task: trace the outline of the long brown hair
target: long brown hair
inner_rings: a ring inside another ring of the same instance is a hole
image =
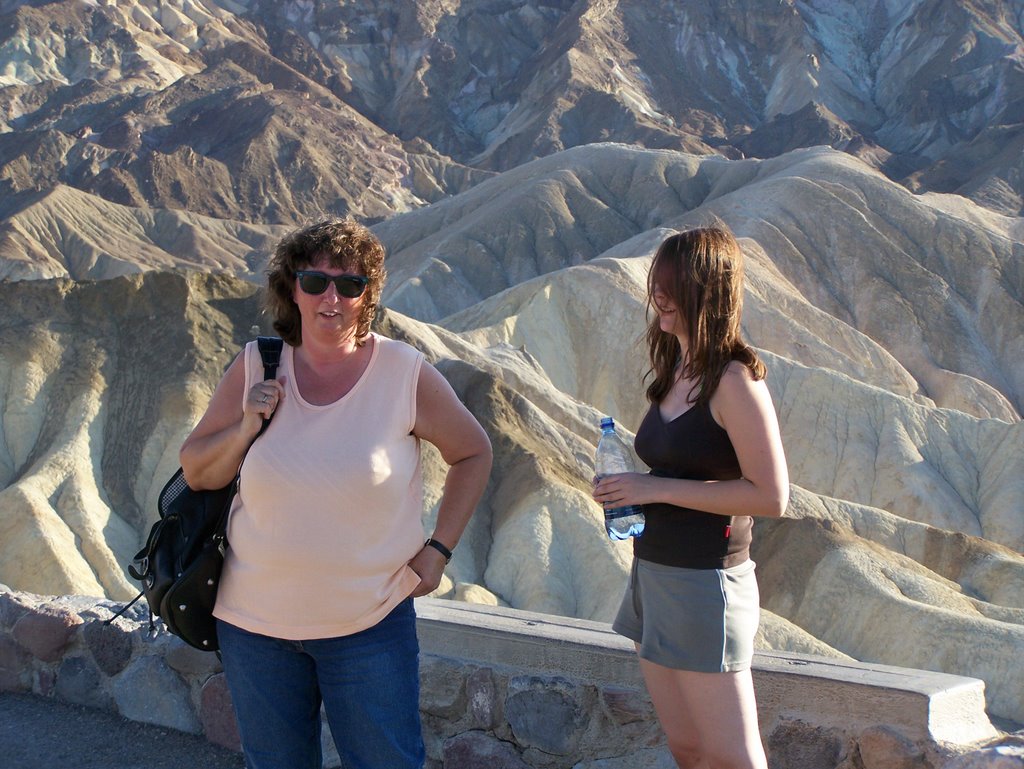
[[[363,293],[363,301],[356,329],[356,344],[362,346],[365,342],[378,305],[386,276],[384,264],[385,252],[382,244],[368,228],[350,219],[330,219],[299,229],[285,236],[278,245],[268,267],[268,289],[265,303],[274,320],[273,327],[289,345],[301,346],[301,317],[293,298],[297,270],[311,266],[316,260],[326,257],[330,267],[358,272],[370,279]]]
[[[681,367],[681,377],[696,381],[687,399],[702,405],[712,397],[730,361],[737,360],[748,367],[757,381],[766,376],[765,366],[753,349],[743,341],[740,328],[743,294],[743,254],[735,238],[725,225],[717,224],[711,227],[688,230],[668,237],[657,250],[648,275],[647,297],[649,314],[654,311],[646,334],[652,366],[645,377],[654,377],[646,390],[650,402],[660,402],[667,394],[675,381],[677,367]],[[654,296],[655,286],[672,301],[686,330],[688,349],[686,359],[681,359],[680,344],[675,335],[661,330]]]

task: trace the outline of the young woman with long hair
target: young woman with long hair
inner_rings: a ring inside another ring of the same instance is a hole
[[[777,418],[765,380],[766,368],[754,350],[742,339],[743,254],[737,242],[724,225],[680,232],[667,238],[655,254],[648,277],[650,382],[646,393],[651,405],[635,437],[636,454],[651,468],[650,474],[632,473],[605,476],[595,484],[594,499],[608,507],[643,504],[646,516],[646,531],[634,541],[634,558],[630,581],[613,628],[635,642],[643,676],[675,761],[681,769],[766,769],[767,763],[760,738],[750,665],[759,617],[758,589],[749,553],[753,516],[781,516],[788,502],[789,479]]]

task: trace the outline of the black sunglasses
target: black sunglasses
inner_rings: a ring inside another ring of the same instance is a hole
[[[334,276],[318,271],[299,270],[295,273],[302,291],[311,295],[320,295],[326,291],[329,283],[333,282],[339,295],[348,298],[356,298],[362,295],[369,281],[365,276],[353,274],[345,274]]]

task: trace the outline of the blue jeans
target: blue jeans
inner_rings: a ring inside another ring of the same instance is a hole
[[[419,712],[418,644],[413,600],[409,597],[375,626],[350,636],[302,641],[290,641],[254,634],[218,619],[217,628],[223,663],[238,722],[247,769],[322,769],[320,706],[323,702],[331,732],[345,769],[422,769],[425,759]]]

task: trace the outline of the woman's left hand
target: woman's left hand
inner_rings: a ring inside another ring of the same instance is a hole
[[[609,475],[594,480],[593,499],[606,508],[612,508],[630,505],[638,505],[652,502],[653,485],[658,481],[650,475],[635,472]]]
[[[424,546],[408,565],[420,578],[420,583],[412,593],[411,597],[418,597],[426,595],[432,592],[439,586],[446,564],[445,558],[438,550],[433,547]]]

